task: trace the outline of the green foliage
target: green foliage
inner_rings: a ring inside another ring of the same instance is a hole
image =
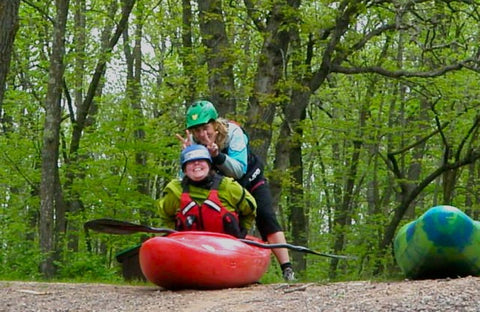
[[[58,263],[58,278],[62,280],[81,282],[91,281],[112,282],[118,282],[122,280],[119,265],[109,267],[105,258],[106,256],[83,252],[67,252],[64,256],[64,260]]]
[[[17,279],[22,280],[29,279],[34,280],[42,277],[38,270],[41,259],[41,255],[38,248],[38,244],[36,242],[23,239],[18,239],[19,236],[23,238],[22,232],[18,226],[19,231],[13,234],[11,233],[3,233],[4,237],[8,239],[2,239],[2,247],[0,250],[0,278],[12,280]],[[12,225],[12,230],[15,229]]]

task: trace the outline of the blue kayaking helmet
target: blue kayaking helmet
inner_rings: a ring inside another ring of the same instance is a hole
[[[186,147],[181,153],[180,161],[183,170],[185,164],[190,161],[197,160],[206,160],[211,164],[212,164],[212,160],[210,154],[208,150],[205,146],[197,144],[193,144],[191,145]]]

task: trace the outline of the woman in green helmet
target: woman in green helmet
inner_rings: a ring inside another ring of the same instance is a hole
[[[235,179],[251,193],[257,202],[256,225],[263,239],[271,243],[286,243],[285,235],[277,220],[273,207],[273,201],[268,183],[263,173],[263,164],[257,156],[252,153],[248,147],[248,137],[240,126],[234,122],[219,118],[217,110],[211,102],[203,100],[194,102],[187,110],[186,119],[186,138],[176,135],[182,142],[184,149],[192,144],[202,144],[207,148],[212,158],[213,167],[221,174]],[[284,279],[288,281],[294,281],[294,274],[289,257],[288,250],[283,248],[273,250],[282,270]]]

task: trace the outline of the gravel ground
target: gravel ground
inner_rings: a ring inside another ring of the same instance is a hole
[[[243,311],[264,311],[268,312],[289,311],[295,312],[308,311],[456,311],[480,311],[480,277],[466,277],[464,278],[413,281],[385,282],[375,282],[365,281],[322,284],[313,283],[307,284],[286,284],[254,285],[242,288],[207,291],[184,290],[180,291],[167,291],[153,285],[139,286],[127,286],[100,284],[49,283],[0,281],[0,311],[59,311],[170,311],[195,312],[199,311],[218,312]]]

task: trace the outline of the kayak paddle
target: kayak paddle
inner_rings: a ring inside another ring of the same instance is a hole
[[[156,228],[148,226],[117,220],[105,218],[88,221],[84,224],[84,228],[93,230],[99,232],[111,234],[130,234],[142,232],[145,233],[161,233],[170,234],[178,231],[172,229],[166,228]]]
[[[88,221],[84,224],[84,228],[100,232],[111,234],[130,234],[142,232],[147,233],[160,233],[169,234],[177,232],[176,230],[165,228],[159,228],[136,224],[129,222],[105,218]],[[250,245],[256,246],[262,248],[272,249],[279,248],[285,248],[300,252],[303,252],[326,257],[341,259],[356,259],[356,257],[331,254],[315,251],[303,246],[299,246],[288,244],[266,244],[246,239],[238,239],[238,240]]]

